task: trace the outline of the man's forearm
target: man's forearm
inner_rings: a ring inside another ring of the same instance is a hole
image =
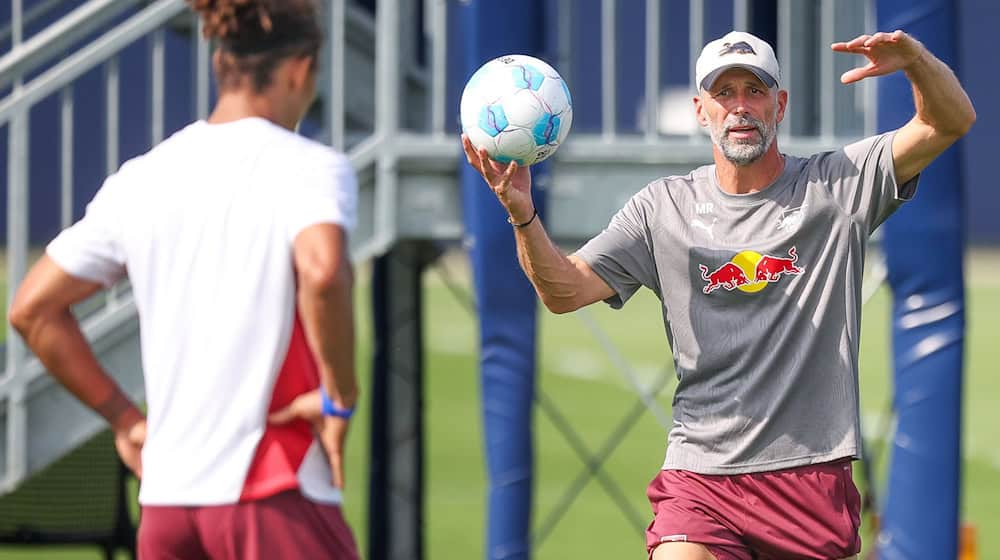
[[[960,136],[966,133],[975,120],[975,112],[971,101],[952,70],[924,47],[923,52],[919,58],[905,69],[905,73],[912,84],[917,118],[931,126],[941,134]]]
[[[579,271],[570,260],[555,244],[548,235],[541,223],[540,218],[536,218],[533,223],[523,228],[515,228],[515,235],[518,258],[522,268],[545,306],[553,312],[560,313],[574,310],[581,306],[579,297],[582,284]]]
[[[38,318],[21,331],[26,343],[56,379],[84,404],[97,412],[117,431],[127,428],[142,417],[142,413],[100,365],[82,333],[74,316],[67,310],[61,313]]]
[[[333,285],[321,290],[301,289],[299,293],[299,306],[309,344],[318,358],[318,367],[322,383],[331,393],[331,397],[339,406],[347,408],[354,406],[358,393],[355,372],[355,335],[351,272],[342,270]]]

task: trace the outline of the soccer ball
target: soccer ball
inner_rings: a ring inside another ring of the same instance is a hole
[[[520,165],[532,165],[550,157],[567,136],[572,122],[572,104],[569,89],[558,73],[542,60],[524,55],[505,55],[487,62],[472,75],[463,91],[460,108],[462,128],[474,146],[485,148],[492,159],[502,162],[516,161]]]

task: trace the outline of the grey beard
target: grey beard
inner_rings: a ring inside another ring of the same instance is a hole
[[[727,119],[719,129],[713,123],[709,126],[711,138],[727,160],[738,166],[746,166],[752,164],[763,156],[771,146],[776,134],[776,126],[771,126],[751,117]],[[759,142],[750,141],[746,142],[731,141],[726,134],[731,127],[752,126],[756,128],[761,138]]]

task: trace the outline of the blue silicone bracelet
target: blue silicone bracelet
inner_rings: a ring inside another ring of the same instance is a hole
[[[327,394],[325,390],[321,389],[320,394],[321,392],[322,414],[325,416],[333,416],[345,419],[350,419],[353,415],[356,407],[344,408],[340,408],[336,406]]]

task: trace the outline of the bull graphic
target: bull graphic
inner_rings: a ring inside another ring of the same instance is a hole
[[[794,275],[798,275],[802,273],[802,269],[796,266],[797,256],[795,247],[793,245],[788,251],[790,258],[778,257],[767,255],[762,256],[756,265],[755,282],[765,281],[770,282],[774,282],[778,280],[782,274]]]
[[[737,54],[756,54],[751,45],[743,41],[731,44],[727,42],[723,44],[723,48],[719,52],[719,56],[736,53]]]
[[[716,270],[710,273],[705,265],[699,265],[703,279],[709,283],[703,288],[703,293],[708,294],[720,287],[724,287],[726,290],[731,291],[742,285],[747,284],[750,282],[746,275],[740,267],[730,261]]]

